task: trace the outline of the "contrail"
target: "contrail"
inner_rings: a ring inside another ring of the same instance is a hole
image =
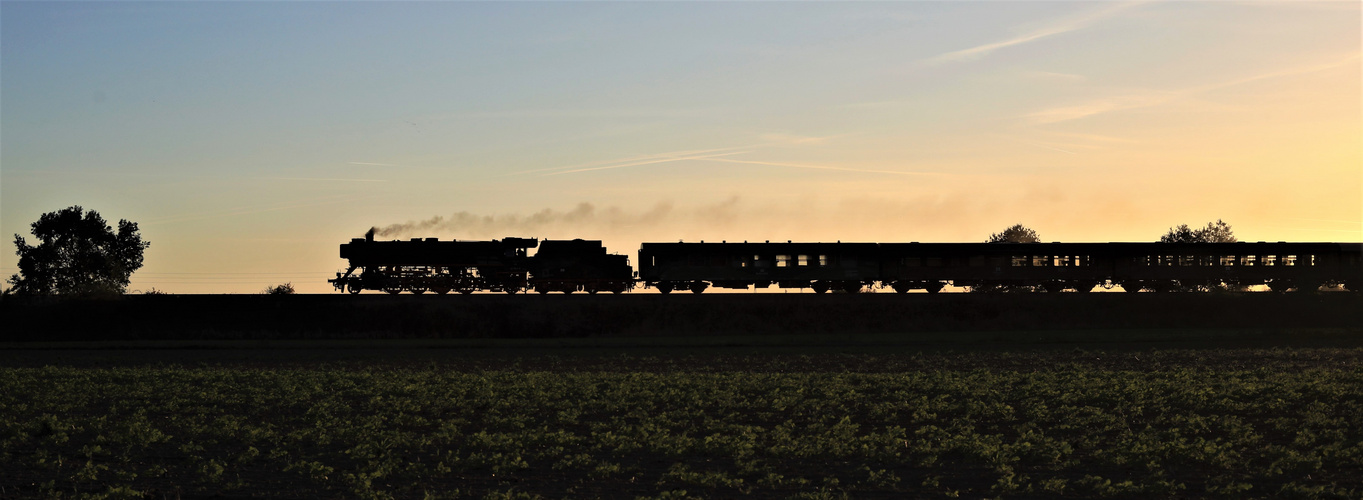
[[[1001,41],[946,53],[927,59],[928,63],[969,60],[981,58],[999,49],[1023,44],[1052,36],[1082,29],[1132,7],[1138,5],[1143,2],[1133,2],[1120,4],[1077,18],[1063,21],[1044,28],[1009,39]]]

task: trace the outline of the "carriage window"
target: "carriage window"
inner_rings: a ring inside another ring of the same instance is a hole
[[[1011,263],[1011,267],[1022,267],[1027,266],[1028,262],[1027,256],[1012,256]]]
[[[1275,255],[1265,255],[1262,260],[1261,265],[1266,266],[1275,266],[1277,260]]]
[[[1236,257],[1232,255],[1228,256],[1220,256],[1219,261],[1219,265],[1224,266],[1234,266],[1236,259]]]
[[[1185,255],[1179,257],[1179,266],[1196,266],[1196,257],[1194,256]]]
[[[903,265],[906,267],[917,267],[921,265],[921,259],[918,257],[905,257],[901,259],[902,266]]]
[[[1310,266],[1314,266],[1317,265],[1316,258],[1317,256],[1314,255],[1310,255],[1308,260],[1306,264],[1306,265]]]
[[[926,260],[926,267],[942,267],[943,263],[943,259],[939,257],[928,257]]]
[[[797,260],[797,266],[804,267],[809,265],[809,255],[798,255]]]
[[[1256,265],[1256,260],[1257,262],[1256,256],[1252,255],[1248,255],[1243,257],[1242,255],[1240,265],[1245,266],[1252,266]]]
[[[1294,255],[1287,255],[1282,257],[1282,264],[1280,265],[1287,266],[1295,266],[1298,258]]]
[[[776,267],[789,267],[790,263],[791,255],[776,255]]]
[[[968,265],[971,267],[983,267],[985,264],[985,258],[982,256],[971,256],[968,260]]]
[[[823,267],[828,265],[828,256],[826,255],[819,255],[819,267]]]
[[[1049,256],[1033,256],[1032,261],[1032,266],[1040,267],[1044,267],[1048,265],[1051,260]]]

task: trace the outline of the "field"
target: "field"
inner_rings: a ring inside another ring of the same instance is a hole
[[[700,498],[1107,497],[1356,498],[1363,493],[1363,348],[1110,349],[1053,348],[955,352],[885,352],[884,347],[835,351],[794,347],[783,349],[543,349],[525,356],[513,349],[424,351],[408,357],[366,348],[357,352],[297,349],[258,359],[247,351],[178,350],[6,351],[0,364],[0,495],[11,497],[191,498],[196,497],[511,498]]]
[[[1363,498],[1363,303],[1356,294],[1103,296],[808,297],[595,297],[153,297],[129,302],[0,302],[8,324],[0,350],[0,498],[1153,498]]]

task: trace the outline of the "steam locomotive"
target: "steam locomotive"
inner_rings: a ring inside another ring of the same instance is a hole
[[[543,240],[518,238],[484,241],[440,241],[434,238],[376,242],[371,234],[341,245],[340,254],[351,266],[328,282],[343,291],[381,290],[390,293],[506,292],[623,293],[642,285],[666,294],[678,289],[701,293],[710,287],[737,289],[776,287],[855,293],[883,287],[902,293],[917,289],[935,293],[950,285],[980,290],[1013,289],[1088,292],[1099,287],[1162,292],[1206,289],[1217,286],[1266,285],[1272,291],[1314,290],[1327,283],[1358,292],[1363,286],[1363,243],[857,243],[753,242],[643,243],[639,249],[637,275],[624,255],[610,254],[598,240]],[[532,257],[527,250],[539,247]]]
[[[340,246],[340,257],[349,261],[349,268],[330,281],[336,289],[356,294],[364,290],[379,290],[392,294],[405,292],[446,294],[453,291],[465,294],[480,291],[515,293],[532,290],[540,293],[585,291],[593,294],[602,291],[621,293],[632,289],[637,285],[627,256],[607,253],[601,242],[577,239],[565,241],[513,238],[485,241],[440,241],[436,238],[414,238],[409,241],[375,241],[371,231],[363,238],[357,238]],[[527,255],[528,249],[539,248],[533,257]]]

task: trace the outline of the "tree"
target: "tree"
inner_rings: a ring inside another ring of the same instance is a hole
[[[1020,224],[1016,224],[999,233],[992,234],[985,243],[1037,243],[1041,241],[1037,232]]]
[[[129,283],[131,274],[143,265],[143,252],[150,244],[141,240],[136,223],[120,219],[117,234],[95,210],[85,211],[78,205],[61,210],[44,214],[31,225],[33,235],[39,239],[38,246],[29,246],[22,236],[15,234],[19,272],[8,279],[14,293],[26,295],[80,295],[124,293]]]
[[[1037,232],[1020,224],[1016,224],[998,233],[993,234],[984,242],[989,243],[1037,243],[1041,241]],[[971,291],[981,293],[1034,291],[1037,287],[1025,285],[1007,284],[982,284],[969,287]]]
[[[1158,240],[1162,243],[1230,243],[1237,242],[1230,225],[1219,219],[1214,222],[1209,222],[1204,228],[1192,229],[1185,224],[1172,228]]]

